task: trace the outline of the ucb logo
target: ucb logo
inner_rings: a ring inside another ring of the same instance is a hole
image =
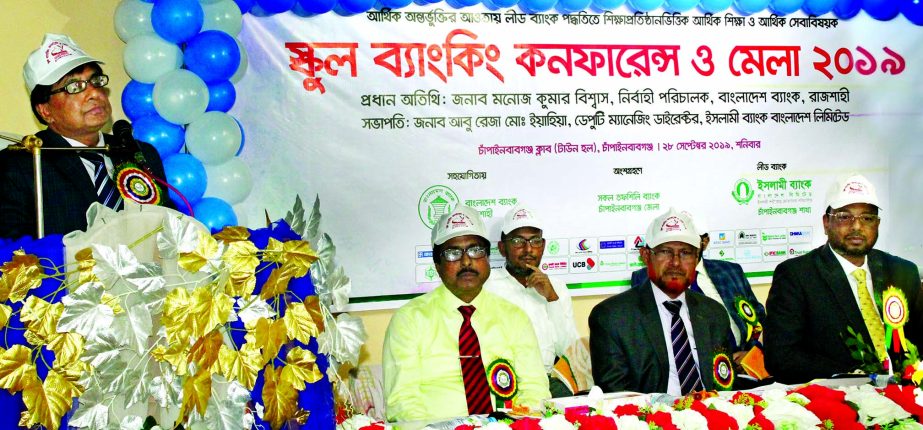
[[[575,261],[571,263],[574,268],[582,268],[587,266],[586,262],[582,261]]]
[[[584,261],[576,261],[572,262],[572,267],[575,268],[587,268],[587,270],[591,270],[596,266],[596,262],[591,258],[588,258]]]

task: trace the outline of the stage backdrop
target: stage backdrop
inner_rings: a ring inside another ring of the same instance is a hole
[[[430,258],[430,229],[438,216],[460,202],[479,209],[496,241],[502,216],[517,202],[530,206],[544,219],[547,242],[542,270],[567,282],[574,295],[608,293],[625,287],[631,271],[641,266],[636,249],[650,219],[675,205],[707,225],[712,239],[707,257],[739,262],[754,282],[768,282],[777,262],[803,254],[826,241],[821,223],[826,193],[837,177],[858,171],[876,183],[883,207],[880,248],[920,261],[921,177],[915,167],[923,158],[914,143],[922,133],[920,109],[923,32],[902,18],[880,23],[861,14],[850,20],[768,15],[632,15],[627,12],[525,15],[512,10],[431,8],[412,5],[400,11],[373,11],[345,18],[331,13],[304,19],[291,13],[259,18],[247,15],[241,38],[249,54],[250,69],[238,87],[238,101],[231,113],[243,122],[249,148],[243,155],[254,173],[255,191],[244,204],[244,219],[280,218],[298,193],[309,203],[319,194],[324,210],[324,229],[336,238],[340,258],[353,280],[353,304],[405,299],[431,289],[440,282]],[[491,266],[503,265],[494,246]]]

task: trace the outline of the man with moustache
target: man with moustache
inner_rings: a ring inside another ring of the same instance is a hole
[[[102,62],[88,55],[68,35],[46,34],[41,46],[30,54],[22,70],[35,117],[48,128],[35,135],[43,141],[42,148],[89,148],[117,143],[115,138],[100,131],[112,120],[107,86],[109,79],[100,66]],[[127,190],[126,196],[147,203],[163,202],[172,207],[168,199],[150,177],[142,181],[138,174],[126,176],[125,184],[120,185],[115,169],[120,166],[145,168],[160,179],[164,177],[163,167],[157,151],[147,143],[137,142],[137,148],[106,152],[90,151],[43,151],[44,234],[60,234],[87,229],[86,211],[94,201],[116,210],[123,209],[124,203],[120,187]],[[0,155],[0,238],[14,238],[37,233],[37,223],[33,164],[30,152],[5,149]]]
[[[855,370],[863,363],[853,357],[846,343],[850,328],[875,350],[869,354],[873,363],[892,363],[893,372],[901,371],[893,365],[900,365],[890,345],[886,345],[882,316],[882,303],[886,288],[894,287],[903,293],[906,300],[901,303],[891,302],[886,308],[891,315],[906,315],[908,319],[903,327],[906,338],[917,345],[923,345],[923,299],[918,268],[911,262],[873,248],[878,238],[881,205],[873,184],[862,175],[853,175],[834,184],[827,196],[826,209],[822,219],[827,243],[802,256],[785,261],[776,267],[767,302],[768,315],[765,325],[765,363],[768,371],[782,383],[799,383]]]
[[[552,280],[537,267],[541,262],[545,243],[541,220],[528,208],[520,204],[513,207],[504,217],[498,249],[506,261],[505,268],[498,270],[493,270],[484,288],[514,304],[529,316],[537,338],[545,369],[549,376],[550,389],[552,397],[566,397],[574,394],[565,382],[558,379],[553,372],[556,362],[563,357],[566,349],[576,342],[578,337],[573,315],[571,299],[566,286],[558,280]]]
[[[661,392],[679,396],[702,390],[716,390],[713,363],[717,353],[729,353],[731,349],[729,320],[723,305],[701,294],[686,294],[686,290],[695,279],[695,268],[699,253],[700,239],[691,220],[685,215],[672,208],[653,220],[646,232],[647,246],[640,250],[641,258],[647,266],[650,280],[645,284],[609,298],[594,307],[589,318],[591,356],[594,382],[606,392],[633,391],[646,393]],[[729,361],[723,369],[730,372]]]
[[[490,273],[488,261],[489,243],[485,227],[478,213],[470,207],[460,205],[441,217],[432,230],[433,259],[442,284],[430,292],[409,301],[394,314],[386,332],[383,354],[384,392],[387,418],[391,421],[433,420],[493,412],[497,400],[509,399],[515,404],[538,409],[542,400],[549,397],[548,380],[545,374],[535,336],[528,318],[520,309],[498,296],[482,288]]]

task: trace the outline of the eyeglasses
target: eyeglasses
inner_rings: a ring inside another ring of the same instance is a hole
[[[672,249],[662,248],[664,249],[654,249],[651,251],[655,258],[662,261],[670,261],[677,257],[679,258],[681,262],[691,262],[696,260],[698,256],[698,252],[696,250],[682,249],[675,253]]]
[[[77,80],[69,82],[59,89],[53,90],[48,94],[52,95],[58,93],[65,92],[68,94],[78,94],[86,90],[89,84],[96,88],[101,88],[106,86],[109,81],[109,77],[104,74],[99,74],[91,77],[87,80]]]
[[[839,212],[835,213],[828,213],[827,215],[831,217],[837,224],[844,225],[849,225],[853,224],[855,220],[859,220],[861,225],[865,226],[869,226],[873,225],[880,220],[880,216],[875,214],[866,214],[856,215],[846,212]]]
[[[446,262],[452,262],[459,261],[462,257],[463,253],[468,255],[472,259],[479,259],[485,257],[487,251],[487,247],[477,245],[476,246],[472,246],[464,250],[457,248],[449,248],[442,251],[442,256]]]
[[[506,240],[512,248],[523,248],[527,244],[531,247],[536,248],[544,246],[544,238],[540,237],[533,237],[528,239],[518,236],[514,236]]]

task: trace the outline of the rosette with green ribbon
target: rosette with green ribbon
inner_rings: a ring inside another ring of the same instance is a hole
[[[130,163],[126,163],[118,172],[116,176],[116,184],[121,195],[127,199],[142,204],[152,204],[156,205],[160,203],[162,194],[160,189],[151,177],[147,173]]]
[[[717,352],[713,359],[713,379],[716,385],[719,390],[729,390],[732,388],[735,376],[732,360],[728,354],[723,352]]]
[[[906,339],[903,332],[903,327],[906,323],[908,319],[908,311],[907,300],[904,294],[901,290],[891,286],[884,291],[882,295],[882,314],[886,329],[885,334],[885,342],[886,348],[889,344],[894,352],[907,351]]]
[[[488,381],[491,392],[495,395],[498,400],[502,402],[512,400],[518,392],[518,378],[513,368],[508,360],[502,358],[498,358],[489,364],[487,368]]]
[[[735,297],[735,308],[738,315],[747,325],[747,332],[745,342],[749,342],[750,341],[761,333],[762,327],[758,319],[758,315],[754,306],[745,298],[741,296]]]

